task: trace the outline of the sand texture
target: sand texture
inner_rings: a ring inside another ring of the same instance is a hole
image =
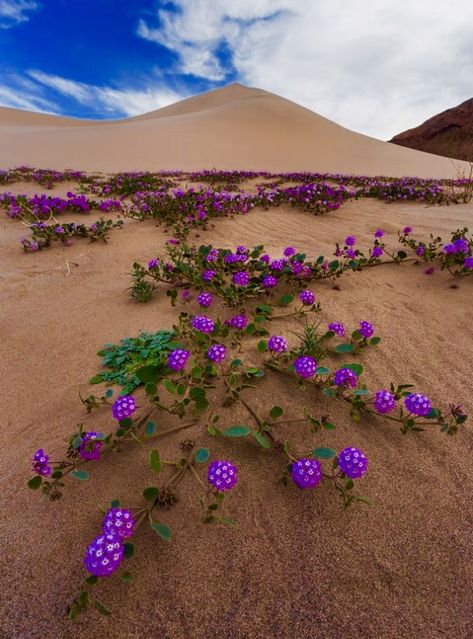
[[[199,170],[204,168],[245,169],[276,171],[298,170],[402,176],[411,175],[422,177],[455,177],[469,168],[464,162],[451,160],[387,143],[350,131],[321,116],[294,103],[270,93],[236,84],[204,94],[138,117],[112,122],[83,121],[0,108],[0,169],[28,163],[39,168],[70,168],[97,171],[147,170],[168,169]]]

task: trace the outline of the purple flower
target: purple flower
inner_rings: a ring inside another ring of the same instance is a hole
[[[209,307],[211,304],[213,300],[212,296],[209,292],[203,291],[204,292],[200,293],[196,299],[200,306],[205,307]]]
[[[185,301],[187,301],[191,299],[192,297],[191,291],[188,289],[184,289],[181,293],[181,298]]]
[[[334,377],[334,382],[336,386],[342,386],[346,387],[350,386],[353,388],[357,387],[358,378],[355,372],[349,368],[342,368],[335,372]]]
[[[316,487],[322,479],[322,470],[319,460],[307,458],[303,458],[292,463],[291,474],[292,479],[299,488],[303,489]]]
[[[219,255],[219,253],[218,249],[211,249],[206,257],[206,261],[208,262],[212,262],[217,260]]]
[[[355,251],[351,249],[347,249],[345,252],[345,255],[350,258],[353,259],[357,258],[356,257],[356,253]]]
[[[246,246],[242,245],[241,245],[236,248],[236,253],[239,255],[246,253],[247,253],[247,249]]]
[[[217,272],[212,270],[205,270],[202,276],[202,280],[205,282],[210,282],[217,274]]]
[[[205,316],[201,315],[197,315],[192,318],[191,324],[194,329],[198,330],[203,333],[208,334],[212,333],[215,328],[215,322],[211,319]]]
[[[270,260],[270,256],[267,254],[263,254],[262,256],[261,254],[260,261],[262,261],[264,263],[269,264]]]
[[[416,255],[420,257],[424,255],[425,251],[425,247],[421,245],[416,249]]]
[[[210,361],[215,362],[222,362],[226,355],[226,349],[224,345],[220,344],[215,344],[208,348],[207,357]]]
[[[373,247],[372,254],[373,257],[377,258],[382,256],[384,251],[382,247],[378,245],[377,245]]]
[[[454,254],[457,252],[456,248],[454,244],[447,244],[443,246],[443,251],[447,254],[452,255],[450,254]]]
[[[169,368],[176,372],[184,369],[191,354],[190,351],[182,349],[175,349],[168,354],[168,364]]]
[[[123,541],[124,540],[132,537],[134,528],[136,522],[132,513],[128,510],[120,508],[111,508],[106,513],[102,524],[103,530],[106,535],[114,535]]]
[[[340,336],[342,337],[345,336],[345,328],[343,324],[338,322],[335,322],[328,324],[328,330],[334,332]]]
[[[453,243],[455,247],[457,253],[463,253],[465,254],[469,252],[469,245],[468,241],[464,238],[459,238],[453,241]]]
[[[236,315],[231,318],[225,321],[225,325],[236,329],[240,331],[245,329],[248,323],[248,318],[244,315]]]
[[[390,412],[396,408],[396,402],[395,398],[393,394],[387,390],[384,389],[377,392],[375,396],[374,404],[376,411],[382,414],[385,414]]]
[[[307,289],[304,289],[306,290],[302,290],[299,294],[299,297],[303,305],[310,306],[314,304],[315,300],[315,296],[312,292]]]
[[[268,349],[272,352],[282,353],[286,351],[288,346],[286,341],[284,337],[280,336],[272,336],[268,341]]]
[[[410,234],[412,231],[413,230],[412,227],[408,226],[406,226],[405,228],[404,226],[403,233],[406,235]]]
[[[250,280],[250,278],[249,274],[245,271],[240,271],[236,273],[235,273],[233,277],[233,283],[238,286],[243,286],[241,287],[247,286]]]
[[[366,339],[370,338],[374,333],[374,330],[373,325],[366,321],[361,321],[358,330],[361,335]]]
[[[380,238],[384,236],[384,231],[382,229],[378,229],[374,234],[374,235],[376,238]]]
[[[356,237],[354,236],[348,236],[345,240],[346,247],[347,246],[354,246],[356,243]]]
[[[136,403],[134,397],[125,395],[118,398],[114,403],[112,409],[113,414],[114,418],[120,421],[133,415],[136,410]]]
[[[298,376],[304,378],[309,378],[315,375],[317,367],[317,363],[315,359],[311,356],[301,356],[295,360],[294,365],[295,371]]]
[[[278,282],[277,278],[271,275],[267,275],[263,278],[262,282],[262,286],[265,288],[271,288],[275,287],[278,283]]]
[[[88,546],[84,560],[85,567],[90,573],[98,577],[107,577],[117,570],[123,560],[124,554],[124,547],[117,535],[113,534],[102,534],[95,538],[89,546]]]
[[[158,267],[159,265],[159,260],[155,258],[154,258],[150,260],[148,264],[148,270],[152,270]]]
[[[338,454],[338,465],[342,472],[348,477],[352,479],[357,479],[363,476],[366,472],[368,464],[368,460],[365,455],[360,449],[352,447],[347,447]]]
[[[409,412],[417,416],[425,416],[429,414],[431,410],[431,403],[428,397],[421,394],[415,393],[407,396],[404,401],[405,406]]]
[[[293,247],[288,246],[288,247],[285,248],[283,254],[287,257],[291,257],[296,254],[296,249]]]
[[[463,264],[463,267],[469,269],[473,269],[473,257],[466,257]]]
[[[103,444],[103,434],[95,431],[90,431],[82,434],[79,449],[79,454],[82,459],[100,461],[100,450]]]
[[[424,269],[424,274],[430,275],[433,274],[435,269],[432,267],[430,267],[425,270]]]
[[[39,475],[45,476],[49,476],[52,472],[52,468],[48,465],[49,457],[41,448],[36,451],[33,457],[32,462],[32,468],[33,472]]]
[[[228,491],[232,489],[237,482],[237,478],[238,468],[233,464],[230,461],[216,460],[209,465],[208,470],[208,480],[211,485],[219,491]]]
[[[284,259],[275,259],[277,260],[273,260],[270,264],[270,269],[273,271],[277,272],[281,272],[284,268],[286,265],[287,261]]]
[[[64,234],[65,231],[63,227],[59,225],[55,227],[55,230],[56,234]]]

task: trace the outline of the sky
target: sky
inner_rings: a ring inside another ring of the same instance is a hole
[[[422,123],[426,119],[473,96],[473,2],[469,0],[249,0],[175,0],[171,1],[113,0],[0,0],[0,106],[85,118],[108,119],[128,117],[156,109],[196,94],[237,82],[276,93],[356,131],[383,139]]]

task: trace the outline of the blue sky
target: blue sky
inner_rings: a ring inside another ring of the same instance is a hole
[[[0,105],[85,118],[123,118],[156,109],[183,98],[236,81],[275,92],[355,130],[386,139],[400,131],[416,125],[432,115],[473,96],[473,43],[470,33],[473,22],[473,4],[468,0],[448,0],[435,4],[428,0],[332,0],[324,3],[313,0],[176,0],[167,2],[111,0],[0,0]]]

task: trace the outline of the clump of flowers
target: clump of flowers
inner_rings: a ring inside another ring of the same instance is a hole
[[[191,323],[192,327],[197,330],[205,334],[209,334],[213,332],[215,328],[215,322],[211,319],[205,316],[201,315],[197,315],[192,318]]]
[[[428,397],[424,395],[417,393],[412,393],[407,396],[404,401],[404,404],[407,410],[411,413],[418,416],[425,416],[429,414],[431,410],[431,403]]]
[[[118,569],[124,558],[124,548],[119,538],[116,534],[101,534],[93,540],[87,549],[84,561],[85,566],[88,572],[97,577],[108,577]]]
[[[88,461],[92,460],[99,461],[100,457],[101,448],[103,445],[103,434],[93,431],[82,433],[79,449],[79,454],[81,458]]]
[[[35,452],[32,462],[32,468],[34,473],[40,475],[47,476],[51,475],[52,471],[51,467],[48,463],[49,457],[44,451],[44,450],[40,448]]]
[[[216,460],[209,465],[208,470],[208,482],[218,491],[229,491],[235,486],[238,480],[238,469],[232,462],[228,461]]]
[[[361,477],[367,472],[368,460],[365,455],[359,448],[349,447],[340,452],[337,459],[338,465],[342,472],[351,479],[357,479]]]
[[[311,356],[301,356],[295,360],[294,364],[294,368],[297,375],[302,378],[305,379],[312,377],[315,375],[317,368],[317,363],[315,359]]]
[[[319,460],[307,458],[303,458],[293,462],[291,469],[291,475],[292,479],[297,486],[302,489],[313,488],[317,486],[322,479],[322,470]]]
[[[184,369],[191,354],[190,351],[183,349],[175,349],[169,353],[168,358],[168,366],[174,371],[180,371]]]
[[[135,413],[136,409],[136,402],[134,397],[125,395],[118,398],[114,403],[112,409],[113,414],[114,418],[120,421],[126,418],[130,417]]]

